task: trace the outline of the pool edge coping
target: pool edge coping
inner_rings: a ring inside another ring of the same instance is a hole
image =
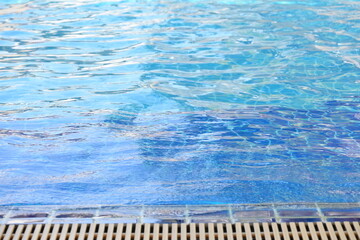
[[[81,206],[77,205],[24,205],[20,206],[16,205],[0,206],[0,224],[69,223],[203,223],[207,222],[218,223],[255,222],[325,222],[348,221],[360,221],[360,203],[354,202],[352,203],[265,203],[253,204],[189,205],[85,205]]]

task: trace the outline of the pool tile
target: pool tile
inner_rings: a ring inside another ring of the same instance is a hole
[[[321,218],[281,218],[281,222],[320,222],[322,221]]]
[[[231,205],[230,206],[233,211],[253,210],[271,210],[273,209],[273,205],[271,204],[233,204]]]
[[[80,218],[90,218],[94,217],[96,212],[96,208],[81,208],[77,209],[71,208],[64,208],[60,209],[56,209],[54,215],[55,218],[73,218],[71,219]]]
[[[298,210],[277,210],[278,213],[280,217],[304,217],[319,216],[319,214],[317,210],[315,209],[300,209]]]
[[[6,207],[0,207],[0,219],[4,218],[11,213],[11,212],[10,208]]]
[[[291,210],[296,209],[294,210],[303,209],[317,209],[317,205],[313,203],[301,203],[295,204],[283,203],[273,204],[274,209],[279,210]]]
[[[6,224],[26,224],[41,223],[45,223],[46,219],[47,218],[9,218],[6,222]]]
[[[323,209],[327,208],[328,209],[334,208],[335,209],[343,209],[356,208],[360,208],[360,203],[319,203],[317,204],[319,208]]]
[[[209,217],[211,218],[191,218],[190,221],[192,223],[231,223],[231,219],[229,218],[213,218]]]
[[[260,222],[276,222],[276,219],[274,218],[240,218],[242,219],[237,219],[236,222],[245,223]]]
[[[219,223],[242,222],[275,222],[275,216],[278,221],[284,222],[295,221],[319,221],[323,220],[330,221],[356,221],[360,220],[360,208],[359,204],[318,204],[319,208],[315,208],[316,204],[264,204],[254,205],[244,204],[242,205],[213,205],[203,206],[193,205],[187,206],[183,205],[171,206],[107,206],[101,207],[97,206],[91,207],[57,207],[53,208],[48,206],[31,208],[31,206],[9,208],[5,207],[0,209],[0,219],[9,223],[19,224],[52,222],[57,223],[71,222],[76,223],[168,223],[201,223],[208,222]],[[318,209],[321,209],[321,216]],[[298,207],[305,207],[300,209]],[[320,208],[321,206],[326,208]]]
[[[44,211],[44,209],[30,209],[27,208],[23,209],[15,209],[11,210],[10,214],[7,216],[10,218],[45,218],[49,217],[50,214],[48,210],[48,212]]]
[[[274,217],[274,212],[271,210],[249,210],[245,211],[234,211],[232,212],[232,216],[234,219],[249,218],[263,218]]]
[[[326,208],[321,210],[324,216],[330,217],[331,216],[359,216],[360,218],[360,208],[352,208],[342,209],[336,208],[330,209],[331,208]]]
[[[189,206],[188,209],[188,215],[191,217],[200,217],[209,216],[214,217],[218,216],[221,217],[225,217],[223,216],[229,217],[229,209],[231,209],[227,206],[218,206],[214,205],[216,206]]]
[[[326,221],[329,222],[335,222],[339,221],[342,222],[346,221],[353,222],[358,222],[360,221],[360,217],[358,218],[354,217],[356,218],[327,218]]]
[[[151,217],[162,219],[172,219],[185,218],[186,216],[186,208],[183,206],[171,206],[157,207],[151,206],[153,207],[145,207],[143,213],[144,218]]]
[[[94,217],[94,214],[90,213],[61,213],[57,215],[56,214],[56,218],[90,218]]]
[[[160,223],[165,224],[180,223],[184,223],[186,222],[185,219],[172,219],[168,218],[168,219],[150,218],[144,218],[143,220],[142,218],[142,223]]]
[[[91,218],[56,218],[52,219],[51,223],[92,223],[95,221]]]
[[[143,207],[139,206],[132,206],[126,207],[120,206],[122,207],[101,207],[99,210],[99,217],[119,218],[136,218],[140,217],[143,213]]]
[[[224,223],[231,222],[230,211],[228,210],[230,210],[229,206],[219,205],[218,206],[214,205],[212,206],[189,206],[188,209],[188,218],[189,216],[191,222],[195,223],[212,222],[222,222]]]
[[[137,223],[139,222],[139,218],[107,218],[98,217],[91,219],[96,223],[107,223],[105,224],[114,223]]]

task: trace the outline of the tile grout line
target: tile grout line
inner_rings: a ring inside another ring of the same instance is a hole
[[[229,204],[228,208],[228,212],[230,221],[232,224],[236,222],[235,221],[233,217],[233,213],[231,204]]]
[[[54,209],[52,210],[51,210],[50,214],[45,221],[45,222],[49,224],[52,223],[53,219],[54,219],[56,214],[56,210]]]
[[[189,212],[188,205],[185,205],[185,223],[187,223],[187,224],[191,222],[191,218],[189,216]]]
[[[318,213],[320,217],[322,222],[327,222],[327,219],[323,214],[320,207],[319,207],[318,203],[315,203],[316,208]]]
[[[93,223],[98,223],[100,218],[101,218],[100,215],[100,210],[102,207],[102,205],[98,205],[98,207],[97,207],[93,218],[91,219],[93,219]]]
[[[100,212],[100,208],[97,208],[95,211],[94,216],[92,218],[92,222],[95,223],[96,223],[99,218]]]
[[[8,221],[13,211],[13,207],[11,208],[10,209],[10,210],[5,214],[3,219],[2,224],[7,224]]]
[[[276,210],[275,204],[272,204],[273,211],[274,213],[275,220],[278,224],[279,223],[281,222],[281,218],[278,213],[277,208]]]
[[[138,223],[143,224],[144,222],[144,217],[145,209],[145,205],[141,205],[140,216],[136,221]]]

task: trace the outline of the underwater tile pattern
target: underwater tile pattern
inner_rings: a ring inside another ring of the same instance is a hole
[[[246,222],[318,222],[351,221],[359,221],[360,217],[359,210],[360,204],[350,204],[336,203],[338,204],[324,205],[332,208],[321,209],[321,204],[265,204],[259,205],[253,204],[209,205],[179,205],[129,206],[121,205],[80,207],[72,206],[44,206],[40,208],[35,206],[36,210],[31,208],[31,206],[23,207],[0,208],[5,217],[0,218],[0,224],[57,223],[170,223],[223,223]],[[310,210],[310,208],[302,209],[305,206],[314,206],[316,211]]]
[[[188,205],[296,202],[358,202],[360,198],[360,54],[359,28],[360,3],[350,0],[155,0],[150,1],[118,0],[0,0],[0,205],[89,205],[102,204],[153,205]],[[138,211],[124,213],[119,210],[113,217],[130,218],[141,215]],[[189,208],[189,214],[194,220],[206,216]],[[298,215],[285,209],[274,216]],[[245,219],[247,214],[234,211],[234,218]],[[265,209],[253,214],[272,218]],[[313,208],[307,208],[311,217],[316,217]],[[55,222],[70,213],[53,217]],[[214,210],[219,218],[226,213]]]

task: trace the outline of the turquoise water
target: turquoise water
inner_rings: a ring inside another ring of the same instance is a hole
[[[108,1],[86,0],[74,1],[62,0],[8,1],[0,2],[0,204],[182,204],[292,202],[360,202],[360,54],[360,1],[168,1]]]

